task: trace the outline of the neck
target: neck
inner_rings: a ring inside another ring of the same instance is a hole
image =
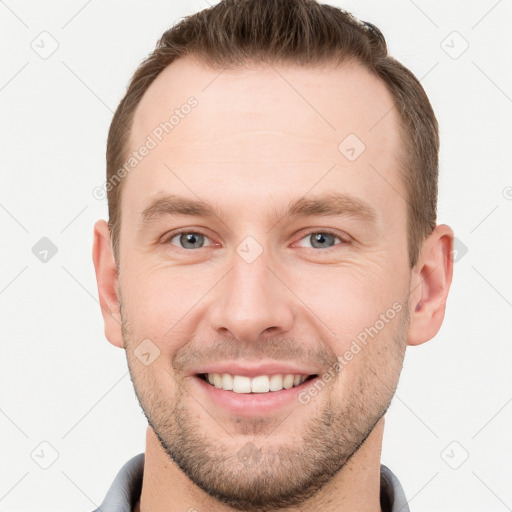
[[[324,512],[343,512],[357,510],[361,512],[381,512],[380,501],[380,461],[384,423],[384,416],[377,424],[360,448],[334,478],[317,493],[300,507],[300,512],[309,512],[317,510]],[[135,508],[135,512],[162,512],[170,510],[170,507],[178,505],[185,510],[208,510],[214,512],[233,512],[234,509],[214,499],[195,485],[166,454],[151,427],[147,427],[145,461],[141,497]],[[285,509],[291,512],[299,509]]]

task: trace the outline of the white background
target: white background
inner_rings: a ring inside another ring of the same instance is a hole
[[[106,201],[94,199],[91,191],[104,183],[106,135],[113,113],[137,64],[151,51],[162,32],[182,17],[207,7],[206,1],[7,1],[0,2],[1,73],[0,77],[1,145],[0,229],[2,233],[0,286],[1,346],[0,371],[1,386],[0,415],[1,442],[0,511],[90,511],[100,504],[117,471],[131,456],[144,451],[146,422],[133,391],[123,351],[109,344],[104,336],[91,255],[94,220],[107,217]],[[511,384],[512,252],[512,185],[511,158],[512,134],[511,1],[353,0],[333,3],[380,27],[387,39],[391,53],[420,77],[439,119],[442,135],[439,222],[449,224],[467,251],[457,261],[444,324],[434,340],[408,351],[400,385],[387,417],[382,460],[401,480],[413,511],[512,511],[512,388]],[[48,237],[59,251],[44,264],[31,251],[41,237]],[[43,30],[57,41],[58,49],[45,60],[30,47],[40,43]],[[40,442],[49,443],[59,456],[47,470],[35,463],[51,463],[52,449]],[[470,45],[457,59],[465,41]]]

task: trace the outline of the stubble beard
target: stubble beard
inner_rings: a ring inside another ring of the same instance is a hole
[[[280,424],[264,418],[238,418],[224,429],[221,440],[210,435],[221,430],[213,417],[207,416],[208,424],[198,424],[191,414],[190,404],[197,408],[197,403],[178,380],[174,398],[158,387],[151,374],[139,375],[140,364],[135,360],[129,347],[134,347],[134,341],[128,329],[128,321],[121,316],[128,364],[136,395],[149,424],[167,455],[193,483],[214,499],[235,509],[249,512],[278,510],[301,505],[318,493],[347,463],[368,437],[389,406],[397,385],[405,351],[409,313],[406,307],[391,345],[395,349],[393,375],[378,375],[378,367],[365,369],[358,376],[352,389],[343,389],[343,401],[336,400],[328,386],[311,404],[304,405],[297,402],[295,410]],[[289,442],[273,442],[288,422],[302,422],[300,434]],[[313,414],[310,405],[320,403]],[[202,418],[207,413],[200,407]]]

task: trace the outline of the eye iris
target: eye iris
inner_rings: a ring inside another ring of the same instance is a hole
[[[184,233],[186,234],[181,234],[180,239],[180,244],[186,248],[197,248],[199,243],[199,247],[202,241],[203,237],[204,236],[198,233]],[[194,247],[187,247],[186,245],[187,243],[191,243]]]
[[[326,241],[326,239],[332,239],[333,242],[334,240],[335,236],[327,233],[318,233],[313,235],[312,236],[312,246],[315,247],[325,248],[326,246],[324,245],[320,245],[318,246],[314,245],[318,242],[322,243]]]

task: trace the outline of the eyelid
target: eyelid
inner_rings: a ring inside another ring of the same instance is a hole
[[[179,235],[186,233],[186,234],[190,233],[199,234],[210,240],[212,244],[205,247],[201,247],[201,248],[211,247],[217,245],[205,231],[200,228],[192,227],[182,228],[174,230],[167,234],[162,237],[164,244],[168,244],[179,249],[182,249],[190,252],[192,249],[187,249],[170,243],[172,239]]]
[[[341,240],[341,243],[335,245],[324,249],[317,250],[312,247],[303,247],[301,248],[315,249],[315,252],[322,251],[327,251],[341,245],[345,245],[350,243],[350,237],[344,233],[343,234],[331,228],[311,228],[308,230],[301,233],[300,237],[292,244],[294,245],[312,234],[321,233],[331,235]],[[208,247],[212,247],[219,244],[212,241],[210,237],[203,229],[194,227],[185,228],[180,228],[170,232],[163,237],[163,243],[172,245],[175,247],[189,251],[194,249],[186,249],[170,243],[173,238],[184,233],[191,233],[200,234],[211,241],[211,245],[199,248],[200,249]]]
[[[338,246],[345,245],[350,243],[350,237],[346,234],[338,231],[331,228],[311,228],[305,232],[302,232],[300,238],[298,238],[294,245],[312,234],[320,233],[324,234],[328,234],[340,239],[341,243],[335,244],[334,246],[323,249],[316,250],[315,252],[323,251],[327,251],[330,249],[334,249]],[[316,249],[311,247],[305,247],[308,249]]]

